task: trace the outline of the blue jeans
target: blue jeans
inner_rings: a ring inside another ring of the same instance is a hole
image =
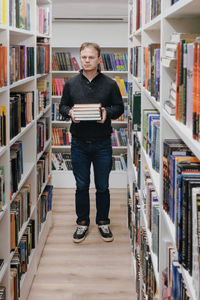
[[[112,164],[112,147],[110,138],[98,142],[82,141],[73,137],[71,147],[71,157],[72,161],[73,173],[75,177],[76,183],[76,194],[75,198],[76,202],[77,225],[81,222],[85,222],[85,224],[89,226],[90,222],[90,201],[89,197],[90,175],[90,171],[91,163],[93,163],[94,173],[94,178],[96,190],[96,224],[99,224],[100,221],[104,221],[105,225],[110,223],[109,216],[110,203],[109,182],[109,175],[111,170]]]

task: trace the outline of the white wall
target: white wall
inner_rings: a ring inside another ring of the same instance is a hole
[[[109,22],[105,23],[101,22],[100,23],[96,22],[77,22],[71,21],[73,22],[53,22],[52,31],[52,47],[79,47],[81,43],[86,41],[98,43],[101,47],[128,47],[128,23],[119,22],[121,23],[113,22]]]

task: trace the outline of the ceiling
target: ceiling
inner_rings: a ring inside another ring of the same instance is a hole
[[[66,18],[81,17],[85,18],[98,17],[127,17],[128,11],[128,0],[53,0],[52,3],[53,18]]]

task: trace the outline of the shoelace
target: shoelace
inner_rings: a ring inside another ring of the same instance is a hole
[[[87,226],[78,225],[77,228],[77,234],[83,234],[84,232],[85,230],[86,232]]]
[[[108,225],[100,225],[99,227],[101,228],[104,233],[109,233],[109,229]]]

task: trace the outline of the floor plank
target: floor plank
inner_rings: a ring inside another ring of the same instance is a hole
[[[76,218],[74,210],[74,189],[54,189],[53,202],[53,226],[49,234],[40,262],[37,273],[34,279],[28,300],[92,300],[132,300],[136,299],[135,294],[134,281],[132,273],[132,268],[130,252],[130,246],[127,226],[126,193],[126,189],[111,189],[111,207],[110,211],[111,227],[115,240],[111,243],[102,242],[95,223],[95,191],[91,190],[90,196],[91,200],[91,223],[89,233],[86,240],[79,244],[72,243],[72,235],[76,227],[75,222]]]

